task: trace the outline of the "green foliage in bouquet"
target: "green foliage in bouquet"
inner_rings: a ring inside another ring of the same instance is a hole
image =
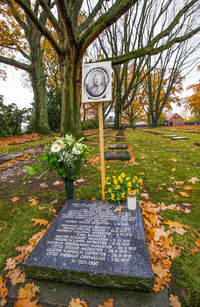
[[[41,178],[45,173],[52,171],[57,171],[59,177],[64,179],[71,180],[81,176],[81,170],[83,167],[83,162],[85,161],[86,157],[89,153],[89,148],[80,142],[85,138],[81,138],[80,140],[76,141],[72,135],[67,135],[64,137],[56,137],[54,142],[44,148],[45,154],[37,159],[42,163],[37,164],[35,163],[31,166],[24,166],[27,173],[24,178],[41,173],[37,178]]]

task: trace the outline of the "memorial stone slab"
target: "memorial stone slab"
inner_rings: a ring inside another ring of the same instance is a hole
[[[17,158],[22,156],[22,154],[7,154],[0,156],[0,164],[7,162],[14,158]]]
[[[108,144],[108,149],[128,149],[128,145],[124,144],[110,144],[109,146]]]
[[[74,283],[102,287],[121,288],[146,292],[151,292],[154,281],[154,276],[152,272],[146,240],[141,212],[138,204],[136,210],[132,211],[128,210],[127,203],[123,203],[124,207],[121,212],[115,212],[116,205],[99,201],[78,201],[70,200],[64,207],[26,260],[24,266],[27,277]]]
[[[117,142],[119,141],[122,142],[120,141],[125,142],[126,140],[126,138],[124,137],[116,137],[115,140]]]
[[[167,138],[177,137],[175,136],[177,135],[165,135],[162,137]]]
[[[176,137],[178,136],[170,138],[173,140],[180,140],[185,139],[189,139],[189,137]]]
[[[116,151],[112,152],[105,152],[105,160],[119,160],[123,161],[130,160],[130,155],[128,151]]]

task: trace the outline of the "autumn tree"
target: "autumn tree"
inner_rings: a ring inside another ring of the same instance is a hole
[[[80,110],[81,78],[81,68],[84,55],[88,48],[101,33],[113,24],[124,14],[140,0],[116,0],[111,3],[106,12],[101,11],[104,1],[100,0],[93,3],[91,13],[87,17],[80,25],[78,24],[79,14],[86,1],[80,0],[76,1],[68,0],[56,0],[54,8],[52,9],[50,1],[42,0],[38,0],[40,7],[44,12],[48,20],[52,25],[57,35],[55,38],[48,29],[40,20],[34,11],[33,5],[34,1],[14,0],[24,11],[34,23],[37,28],[50,42],[57,53],[61,72],[62,96],[61,133],[71,132],[75,137],[79,137],[82,133],[81,129]],[[113,66],[124,63],[132,59],[141,57],[150,54],[150,55],[157,54],[175,44],[188,39],[200,30],[198,25],[194,28],[190,28],[184,35],[176,36],[176,30],[187,13],[193,11],[199,12],[198,0],[192,0],[187,3],[182,2],[180,6],[177,5],[176,15],[168,22],[163,30],[154,34],[144,47],[139,47],[135,50],[131,50],[115,57],[108,58],[105,60],[111,60]],[[174,0],[163,1],[163,6],[169,6]],[[171,38],[166,42],[165,37]],[[160,45],[155,45],[160,41]],[[144,28],[148,25],[144,24]]]
[[[50,132],[48,121],[46,98],[46,76],[44,66],[43,57],[44,49],[42,45],[42,34],[24,11],[12,0],[0,0],[1,15],[2,17],[0,24],[1,28],[0,41],[0,63],[2,63],[13,66],[26,72],[29,74],[33,89],[34,97],[34,106],[35,128],[34,130],[40,133],[47,134]],[[39,2],[35,1],[33,8],[34,12],[41,24],[46,25],[46,17],[39,7]],[[27,1],[27,5],[31,5],[31,3]]]
[[[193,114],[197,121],[200,121],[200,81],[199,79],[199,83],[190,85],[187,89],[191,89],[193,90],[193,94],[186,98],[185,101],[186,107],[190,107],[188,108],[190,109],[192,114]],[[200,66],[198,66],[197,70],[200,71]]]

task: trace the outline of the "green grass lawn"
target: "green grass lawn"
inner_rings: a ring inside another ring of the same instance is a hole
[[[136,158],[138,165],[132,165],[121,162],[106,162],[106,176],[117,176],[123,172],[132,177],[136,175],[143,178],[144,183],[144,187],[150,195],[151,201],[155,204],[164,202],[165,205],[191,203],[191,211],[188,215],[184,212],[171,210],[167,210],[161,213],[164,219],[175,221],[189,226],[188,233],[182,236],[178,234],[174,235],[174,242],[184,248],[179,259],[173,261],[172,270],[172,280],[170,284],[170,290],[173,295],[178,295],[182,302],[183,306],[200,306],[200,252],[192,256],[190,251],[194,246],[195,239],[190,234],[195,230],[200,231],[200,180],[193,185],[187,181],[194,177],[200,179],[200,148],[194,145],[195,142],[200,143],[200,134],[194,133],[187,133],[181,130],[177,131],[159,129],[151,131],[161,132],[183,136],[188,136],[189,140],[174,140],[163,138],[162,135],[155,135],[137,130],[126,130],[126,136],[128,139],[128,144],[132,149],[132,153]],[[14,168],[6,169],[8,175],[4,181],[2,181],[0,188],[0,208],[1,212],[0,219],[0,254],[0,268],[3,275],[7,274],[3,271],[6,259],[17,255],[15,247],[24,245],[32,235],[42,228],[38,226],[33,227],[32,218],[37,218],[46,219],[51,222],[54,218],[53,213],[49,211],[52,201],[58,200],[53,205],[58,212],[65,203],[64,187],[62,185],[58,186],[53,185],[58,179],[55,173],[39,181],[35,178],[27,179],[24,185],[23,180],[24,173],[20,172],[23,168],[23,164],[32,163],[31,157],[25,161],[21,161],[15,165],[14,173],[10,176],[8,172]],[[101,199],[100,188],[101,180],[99,168],[100,162],[96,158],[99,154],[99,144],[98,133],[94,136],[91,132],[86,143],[89,147],[91,151],[84,173],[84,177],[87,181],[78,185],[76,189],[76,199]],[[37,146],[42,146],[45,141],[38,143],[28,143],[24,145],[9,146],[9,152],[21,152]],[[105,147],[109,142],[113,142],[113,137],[116,132],[109,130],[105,130]],[[32,207],[29,206],[28,197],[37,197],[39,205]],[[184,181],[182,187],[187,186],[192,186],[193,190],[185,191],[173,182]],[[187,192],[190,197],[187,198],[180,195],[181,191]],[[11,199],[16,196],[19,197],[19,201],[13,203]],[[8,150],[0,147],[0,152],[3,153]],[[40,186],[41,183],[46,183],[46,188]],[[2,172],[3,177],[6,173]]]

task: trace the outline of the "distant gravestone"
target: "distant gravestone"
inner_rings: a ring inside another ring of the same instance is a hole
[[[124,144],[110,144],[109,146],[108,144],[108,149],[128,149],[128,145]]]
[[[175,136],[177,137],[173,137],[170,139],[174,140],[178,140],[189,139],[189,137],[179,137]]]
[[[130,155],[128,151],[115,151],[113,152],[105,152],[105,160],[120,160],[124,161],[126,160],[130,160]]]
[[[101,201],[77,201],[71,200],[66,204],[37,245],[28,257],[24,264],[25,271],[28,277],[81,284],[103,287],[109,287],[129,289],[134,289],[138,291],[151,292],[154,281],[154,276],[152,272],[143,224],[143,219],[138,204],[136,210],[132,211],[128,210],[126,203],[124,209],[119,212],[115,212],[116,205],[112,205]]]
[[[165,135],[162,137],[167,138],[177,137],[175,136],[177,135]]]
[[[126,138],[124,137],[116,137],[115,140],[117,142],[121,141],[124,142],[126,141]]]
[[[200,146],[200,143],[195,142],[194,145],[199,146]]]
[[[8,154],[0,156],[0,164],[2,164],[2,163],[10,161],[12,159],[17,158],[22,156],[22,154]]]

